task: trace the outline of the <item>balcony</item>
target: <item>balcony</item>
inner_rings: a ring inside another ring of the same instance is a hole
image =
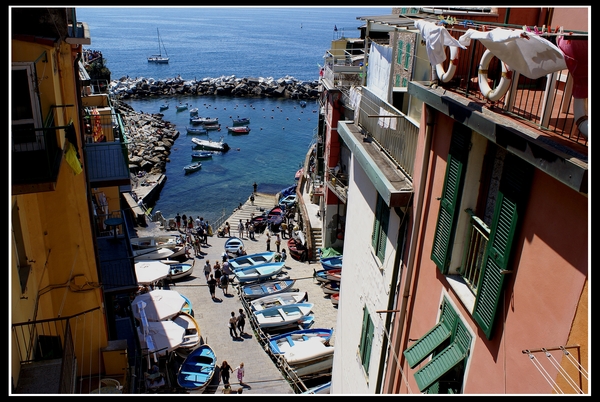
[[[11,157],[11,165],[12,195],[52,191],[56,188],[59,170],[62,161],[63,151],[59,146],[58,140],[59,136],[59,130],[74,129],[73,125],[63,126],[55,126],[55,119],[56,107],[52,107],[46,119],[42,128],[16,126],[12,126]]]
[[[347,203],[348,181],[348,175],[340,173],[335,174],[334,169],[330,169],[326,175],[326,185],[344,204]]]

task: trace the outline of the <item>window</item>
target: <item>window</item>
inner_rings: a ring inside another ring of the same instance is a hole
[[[389,208],[381,196],[378,193],[377,197],[377,201],[374,226],[372,236],[372,245],[379,260],[383,263],[385,256],[385,251],[387,236],[389,217]]]
[[[397,64],[401,65],[402,63],[403,57],[404,45],[402,40],[399,40],[397,44]]]
[[[40,150],[45,149],[43,132],[42,127],[42,119],[40,109],[40,104],[36,89],[36,71],[34,63],[12,63],[11,97],[12,143],[12,150],[18,152]]]
[[[364,370],[368,375],[369,371],[370,356],[374,334],[374,326],[369,314],[368,310],[365,305],[363,308],[363,319],[359,349],[360,356]]]
[[[409,68],[410,64],[410,60],[411,52],[410,54],[411,48],[411,44],[409,41],[406,45],[405,57],[404,64],[404,68],[407,69]]]
[[[509,272],[509,261],[518,223],[518,216],[526,201],[533,168],[521,159],[477,135],[471,142],[471,131],[461,124],[455,122],[448,158],[447,168],[434,239],[431,258],[444,275],[457,275],[472,293],[473,297],[470,302],[463,301],[488,339],[491,338],[497,307],[501,299],[505,276]],[[472,159],[474,163],[467,168],[467,159]],[[474,141],[474,152],[469,153]]]
[[[450,303],[444,298],[440,307],[441,312],[439,320],[435,326],[403,352],[410,368],[414,368],[431,355],[432,359],[414,373],[415,379],[421,392],[440,394],[461,393],[464,379],[466,358],[468,358],[472,336]]]

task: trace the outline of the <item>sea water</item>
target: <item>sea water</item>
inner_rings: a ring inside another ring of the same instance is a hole
[[[185,80],[230,76],[280,79],[289,77],[302,81],[318,81],[320,66],[324,64],[323,58],[333,39],[360,37],[359,27],[364,23],[356,17],[391,14],[391,8],[317,7],[178,7],[161,8],[111,7],[77,7],[77,20],[88,23],[92,43],[85,48],[102,52],[112,79],[143,77],[157,79],[180,77]],[[251,195],[253,182],[257,183],[259,192],[274,194],[294,183],[295,173],[302,164],[310,145],[315,141],[318,124],[318,104],[311,99],[303,109],[298,100],[267,98],[208,96],[176,96],[172,97],[125,101],[138,112],[159,113],[161,104],[169,102],[170,108],[162,112],[165,120],[173,123],[180,134],[172,149],[166,169],[167,181],[153,209],[168,218],[177,215],[200,216],[212,223],[224,214],[228,215]],[[182,167],[192,162],[192,135],[187,135],[185,127],[190,125],[189,109],[198,106],[200,117],[219,117],[222,131],[210,131],[198,138],[223,139],[232,148],[228,152],[203,161],[201,170],[185,175]],[[236,117],[250,117],[250,133],[246,135],[230,135],[226,129]],[[158,33],[164,45],[160,52],[170,58],[168,65],[149,63],[146,57],[158,53]],[[190,104],[188,110],[177,112],[175,106],[181,102]]]

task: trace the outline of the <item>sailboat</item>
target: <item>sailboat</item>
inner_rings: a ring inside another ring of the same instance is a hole
[[[168,64],[169,60],[169,58],[167,54],[166,49],[164,49],[164,45],[161,40],[158,28],[157,29],[158,39],[159,53],[148,57],[148,62],[155,63],[164,64]],[[162,56],[161,49],[161,45],[165,52],[165,56]]]

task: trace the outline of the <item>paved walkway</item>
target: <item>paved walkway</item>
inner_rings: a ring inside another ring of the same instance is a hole
[[[216,237],[217,228],[213,228],[215,235],[209,238],[208,245],[203,247],[204,255],[194,257],[189,261],[194,261],[194,271],[191,276],[180,281],[169,284],[168,288],[176,290],[188,298],[192,303],[195,317],[200,327],[204,341],[214,349],[219,366],[224,359],[235,369],[241,361],[245,363],[244,394],[295,394],[294,388],[290,385],[256,337],[256,333],[248,320],[244,331],[250,334],[235,340],[229,335],[228,320],[232,311],[238,312],[243,306],[239,296],[237,287],[229,288],[230,295],[224,295],[222,289],[217,289],[216,294],[220,301],[212,301],[203,272],[203,267],[206,260],[212,264],[221,258],[227,238]],[[337,308],[332,305],[329,297],[324,294],[318,283],[313,277],[314,270],[322,269],[318,263],[302,263],[291,258],[288,253],[286,264],[286,271],[292,279],[296,279],[294,287],[301,291],[308,291],[310,302],[315,304],[313,310],[315,318],[313,328],[335,328],[337,313]],[[235,210],[228,221],[232,228],[231,235],[237,236],[236,221],[249,219],[252,213],[256,215],[262,214],[261,208],[267,211],[276,204],[275,195],[257,193],[253,207],[248,200],[239,210]],[[266,251],[266,234],[255,235],[256,240],[243,239],[248,254]],[[147,228],[140,228],[136,231],[140,237],[155,234],[175,234],[177,231],[165,231],[152,221]],[[213,384],[204,393],[222,393],[223,384]],[[239,386],[234,372],[231,377],[232,390],[237,390]],[[283,238],[281,248],[287,248],[287,240]],[[276,250],[273,236],[270,249]]]

